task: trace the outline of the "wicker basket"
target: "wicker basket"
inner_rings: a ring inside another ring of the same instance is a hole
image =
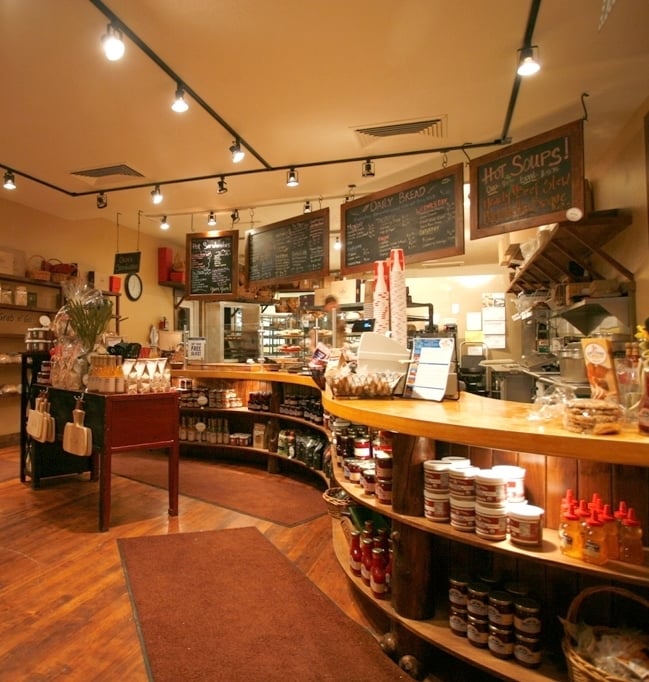
[[[564,637],[562,643],[562,647],[566,658],[571,682],[627,682],[623,678],[604,672],[582,657],[576,650],[576,643],[565,626],[577,624],[578,611],[585,599],[597,593],[604,592],[612,593],[636,602],[649,609],[649,602],[630,591],[622,588],[607,586],[598,586],[596,587],[588,588],[579,593],[571,603],[568,610],[564,624]],[[593,631],[598,635],[614,631],[614,629],[606,626],[594,626]]]
[[[31,279],[42,281],[50,281],[51,277],[51,274],[48,267],[47,262],[42,256],[34,255],[29,258],[27,263],[26,276]]]
[[[341,487],[334,487],[326,490],[323,494],[323,498],[326,502],[329,515],[333,518],[340,519],[343,512],[352,505],[352,500]]]

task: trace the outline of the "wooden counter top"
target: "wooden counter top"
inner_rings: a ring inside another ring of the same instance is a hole
[[[541,421],[529,419],[534,407],[530,404],[492,399],[465,392],[460,393],[460,400],[445,400],[441,402],[400,399],[335,399],[328,390],[322,393],[323,406],[330,414],[372,427],[466,445],[576,458],[593,461],[649,467],[649,437],[641,436],[636,428],[630,427],[618,435],[596,436],[573,433],[563,428],[559,420]],[[267,371],[247,371],[216,368],[175,370],[171,374],[178,377],[277,382],[315,387],[312,377],[285,372]]]

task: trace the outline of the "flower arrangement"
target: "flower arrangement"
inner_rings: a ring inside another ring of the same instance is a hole
[[[644,362],[649,362],[649,318],[646,318],[643,325],[637,325],[635,336],[638,342],[640,350],[640,355]]]

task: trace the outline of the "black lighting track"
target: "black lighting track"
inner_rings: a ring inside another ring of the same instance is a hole
[[[238,171],[222,171],[212,174],[168,180],[135,184],[101,189],[104,194],[146,188],[154,186],[164,186],[209,180],[225,177],[232,177],[307,168],[363,162],[367,161],[368,155],[357,157],[279,166],[272,166],[231,126],[178,74],[164,61],[108,7],[100,0],[89,0],[107,19],[136,45],[165,73],[177,84],[181,85],[184,89],[220,126],[226,130],[259,161],[263,168]],[[501,137],[493,140],[474,143],[468,142],[461,144],[413,151],[371,155],[372,160],[385,159],[440,153],[444,154],[453,151],[461,151],[468,157],[466,150],[471,149],[505,145],[512,142],[508,135],[516,104],[522,77],[516,72],[507,109]],[[80,192],[73,192],[19,170],[12,166],[0,162],[0,166],[12,171],[16,175],[27,179],[73,198],[94,195],[98,193],[97,189]],[[532,0],[521,49],[530,48],[542,0]]]

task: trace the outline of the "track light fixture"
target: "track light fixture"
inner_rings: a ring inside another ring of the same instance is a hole
[[[538,46],[529,46],[518,51],[520,56],[519,59],[519,64],[517,70],[518,75],[525,77],[536,74],[540,69],[540,64],[538,58]]]
[[[231,214],[230,217],[231,217],[232,225],[233,225],[239,222],[240,218],[238,209],[234,209]]]
[[[163,216],[160,223],[160,229],[163,230],[167,230],[171,227],[167,220],[167,216]]]
[[[3,187],[8,190],[12,190],[16,189],[15,179],[14,177],[14,173],[7,169],[4,175],[4,180]]]
[[[374,163],[371,159],[367,159],[362,166],[362,177],[375,177],[375,168]]]
[[[290,168],[287,174],[286,186],[290,187],[297,187],[299,184],[299,179],[298,172],[294,168]]]
[[[106,194],[102,190],[97,196],[96,201],[96,205],[98,209],[103,209],[107,207],[108,205],[108,200]]]
[[[227,184],[224,176],[221,176],[217,183],[218,185],[217,193],[220,194],[225,194],[229,191],[228,190]]]
[[[233,143],[229,150],[231,154],[233,163],[238,163],[243,160],[245,156],[245,152],[241,148],[240,140],[237,138]]]
[[[336,238],[334,245],[334,250],[339,251],[342,249],[342,244],[338,235]]]
[[[185,99],[185,90],[179,82],[175,94],[175,99],[171,107],[174,112],[179,113],[183,113],[187,111],[189,107]]]
[[[213,226],[217,224],[216,218],[214,212],[210,211],[207,222],[208,226]]]
[[[107,27],[107,32],[102,38],[102,45],[106,58],[111,61],[117,61],[121,59],[125,52],[125,45],[123,39],[122,31],[114,24],[110,23]]]
[[[159,185],[156,185],[154,189],[151,193],[152,199],[153,204],[157,205],[161,203],[163,200],[163,196]]]
[[[308,199],[304,204],[303,211],[304,214],[310,213],[312,212],[312,208],[311,203]]]

